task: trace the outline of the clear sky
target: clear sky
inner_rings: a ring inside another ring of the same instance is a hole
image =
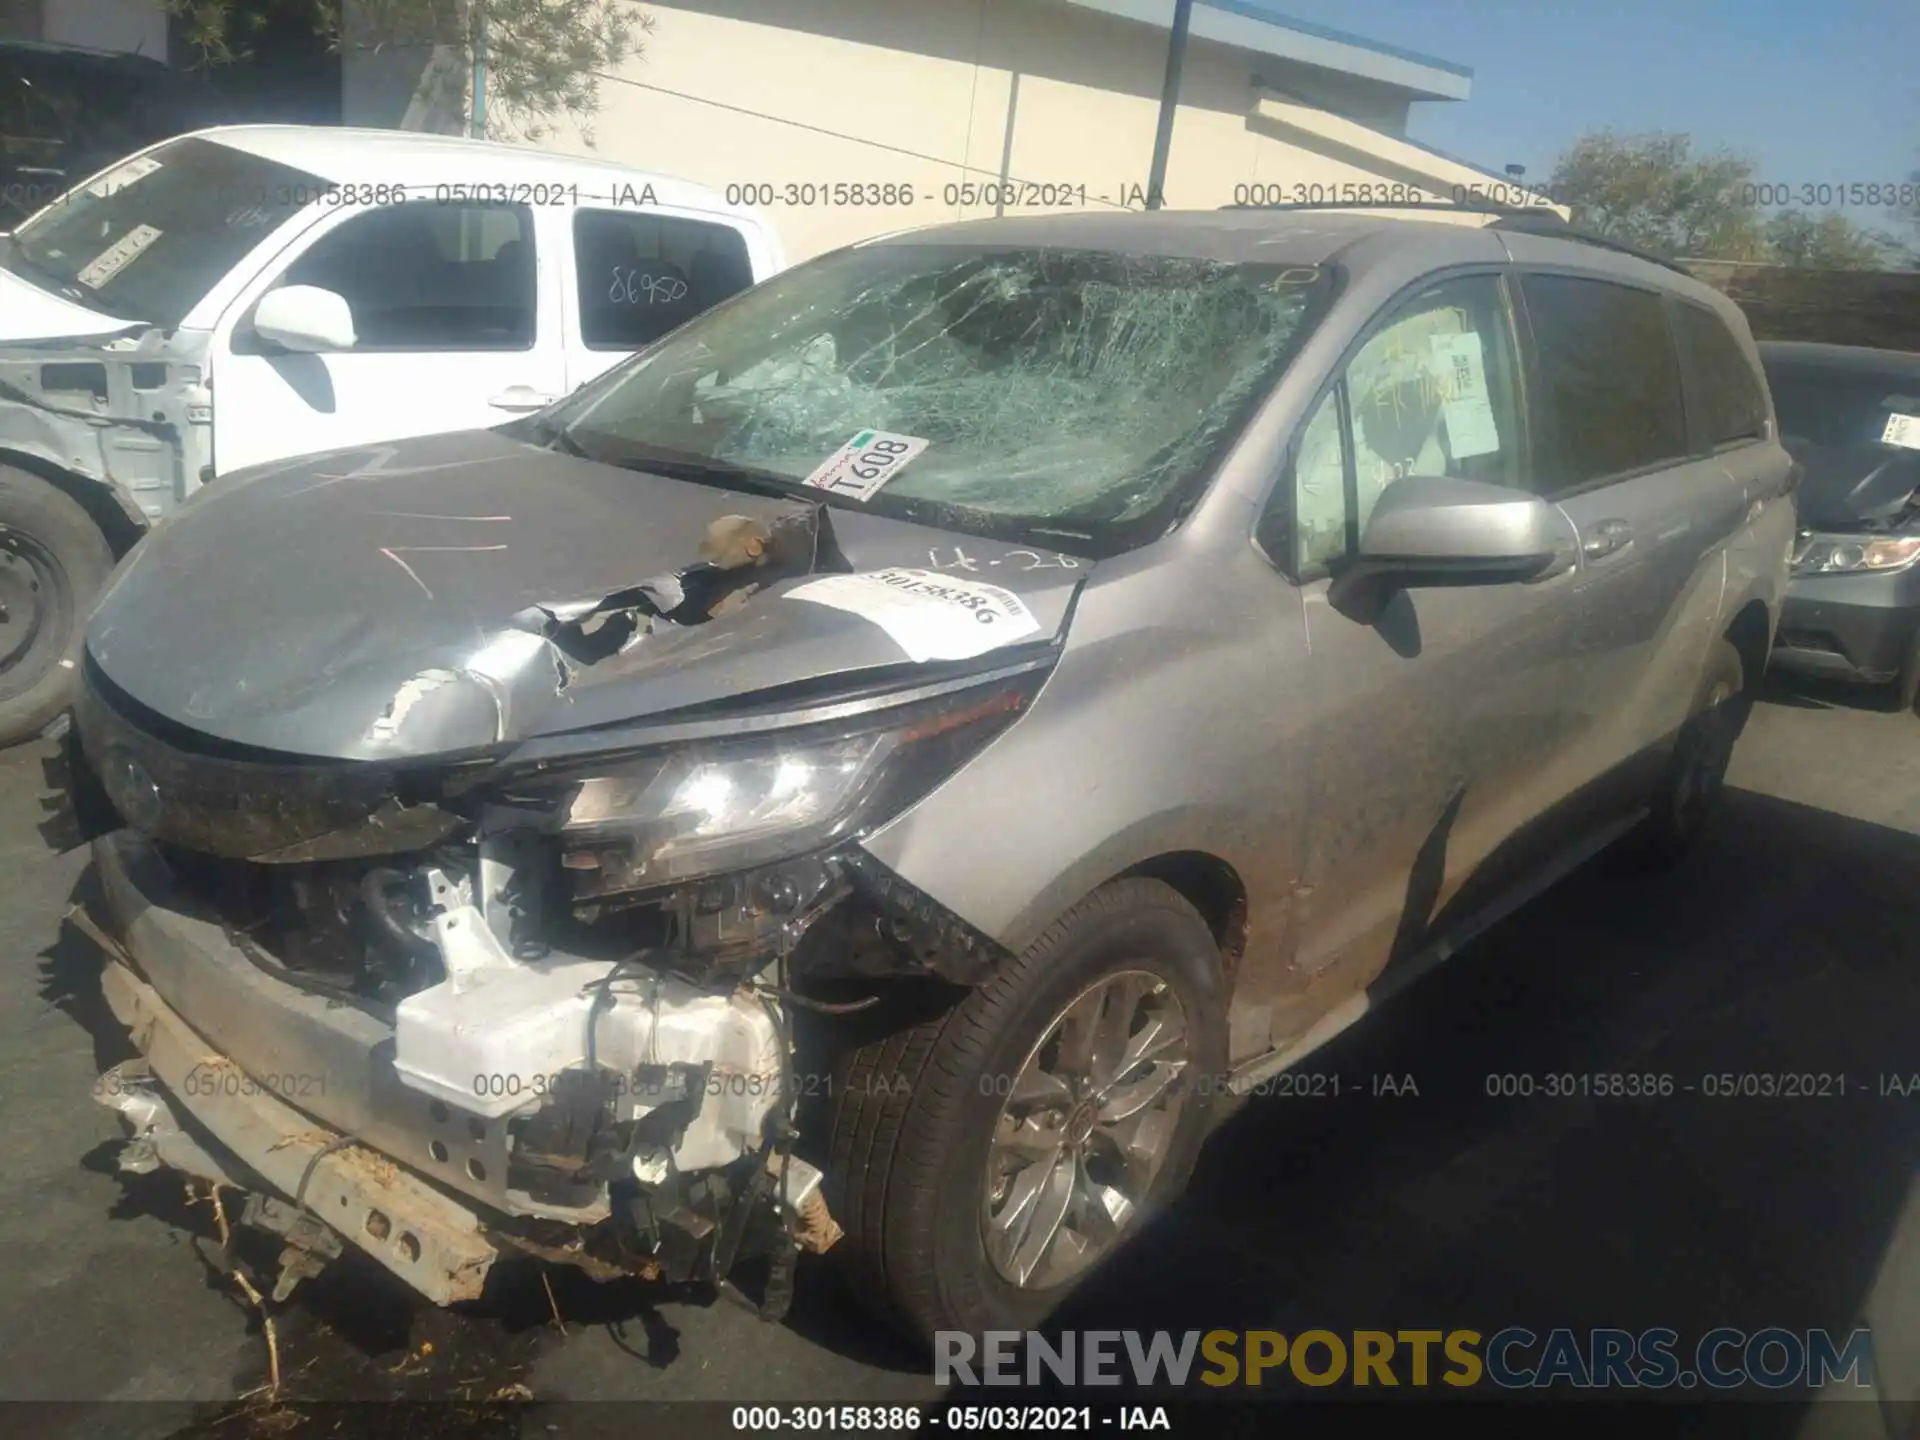
[[[1526,165],[1528,179],[1544,182],[1567,143],[1590,129],[1688,131],[1699,148],[1731,147],[1754,157],[1757,180],[1792,184],[1902,181],[1920,166],[1920,0],[1447,0],[1263,0],[1272,10],[1473,68],[1473,93],[1465,102],[1422,102],[1413,106],[1410,137],[1496,171],[1509,162]]]

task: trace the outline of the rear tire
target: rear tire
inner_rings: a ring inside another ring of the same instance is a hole
[[[1157,1210],[1183,1190],[1208,1127],[1210,1103],[1225,1062],[1224,990],[1219,951],[1203,918],[1182,896],[1158,880],[1128,879],[1103,886],[953,1009],[854,1050],[837,1069],[826,1179],[828,1205],[846,1232],[835,1253],[859,1299],[925,1344],[940,1330],[1031,1329]],[[1100,1036],[1087,1053],[1148,1054],[1131,1065],[1089,1066],[1086,1087],[1057,1077],[1078,1071],[1078,1036]],[[1024,1196],[1032,1218],[1064,1212],[1043,1238],[1036,1219],[1015,1234]],[[1177,1024],[1182,1038],[1155,1052],[1146,1037],[1167,1040]],[[1117,1209],[1123,1217],[1116,1228],[1098,1220]],[[1052,1145],[1053,1160],[1025,1158]],[[1090,1208],[1095,1196],[1107,1199],[1105,1213]],[[1011,1273],[1031,1263],[1025,1283]]]
[[[0,465],[0,748],[37,736],[68,704],[74,670],[80,658],[86,617],[114,562],[106,538],[79,504],[39,477]]]
[[[1899,674],[1892,687],[1893,710],[1897,713],[1920,711],[1920,631],[1917,631]]]
[[[1682,726],[1654,794],[1649,815],[1620,843],[1620,857],[1638,869],[1662,869],[1676,864],[1694,847],[1717,803],[1734,747],[1752,710],[1752,693],[1739,650],[1723,637],[1714,643],[1690,717]]]

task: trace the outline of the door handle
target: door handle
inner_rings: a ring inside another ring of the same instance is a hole
[[[488,402],[493,407],[509,411],[528,412],[543,409],[556,402],[559,397],[538,392],[525,385],[513,385],[505,391],[490,398]]]
[[[1598,522],[1582,546],[1582,552],[1588,560],[1601,559],[1624,549],[1633,542],[1632,526],[1625,519],[1611,518]]]

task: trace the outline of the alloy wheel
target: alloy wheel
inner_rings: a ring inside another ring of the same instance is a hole
[[[1001,1278],[1025,1289],[1048,1289],[1070,1280],[1110,1251],[1141,1209],[1172,1145],[1189,1092],[1185,1077],[1192,1055],[1188,1017],[1172,986],[1152,972],[1135,969],[1107,975],[1084,989],[1057,1013],[1009,1085],[992,1136],[983,1182],[982,1235],[988,1257]]]

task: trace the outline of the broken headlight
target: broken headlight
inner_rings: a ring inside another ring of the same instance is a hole
[[[1038,688],[1042,671],[837,724],[780,731],[747,739],[689,744],[610,757],[512,784],[502,797],[510,806],[544,813],[546,830],[557,833],[574,900],[638,892],[767,865],[813,852],[898,814],[972,758],[1024,708]]]
[[[1821,574],[1875,572],[1880,573],[1905,569],[1920,559],[1920,536],[1878,537],[1870,535],[1828,535],[1803,532],[1793,560],[1793,572],[1797,574]]]

